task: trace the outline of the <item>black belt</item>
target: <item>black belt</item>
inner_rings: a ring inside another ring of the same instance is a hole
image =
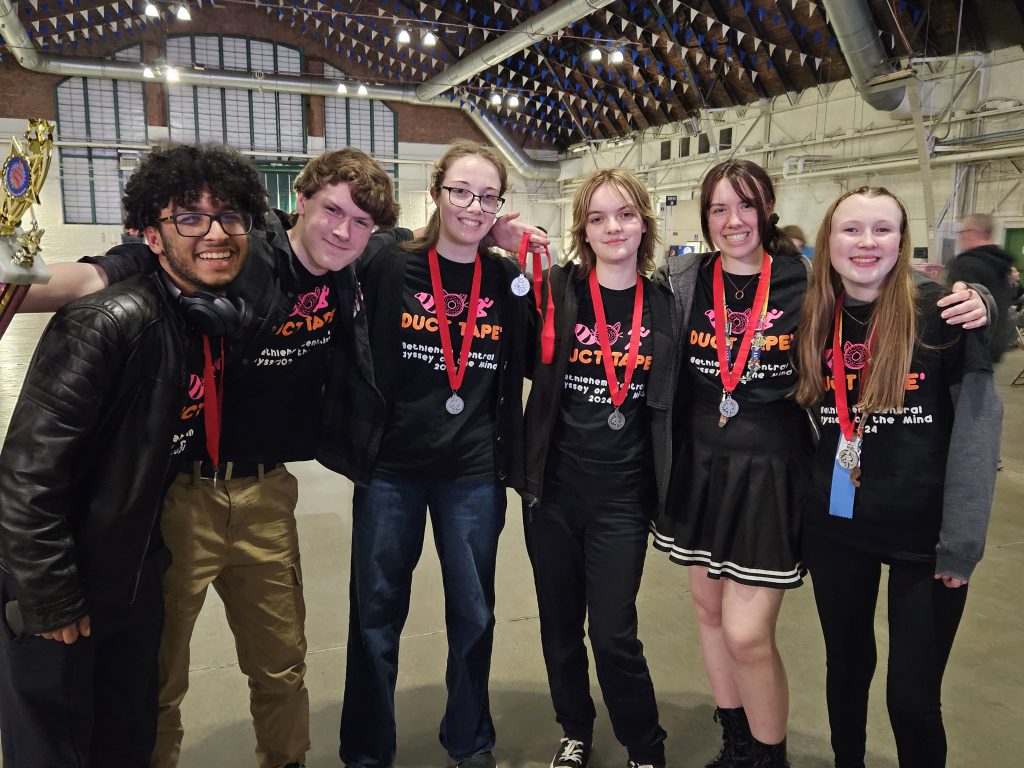
[[[265,463],[243,462],[229,462],[223,463],[216,474],[218,478],[226,480],[243,478],[260,477],[282,465],[278,462]],[[193,462],[190,470],[185,470],[184,474],[190,474],[201,479],[215,479],[215,468],[212,462],[208,461]]]

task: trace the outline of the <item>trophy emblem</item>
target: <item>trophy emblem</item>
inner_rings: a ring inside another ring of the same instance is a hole
[[[42,260],[40,243],[43,233],[33,215],[31,225],[26,229],[22,227],[23,217],[39,199],[39,193],[44,183],[51,161],[53,138],[53,126],[44,119],[32,119],[24,135],[24,143],[12,136],[10,154],[0,167],[0,337],[5,330],[31,284],[48,282],[51,273]]]

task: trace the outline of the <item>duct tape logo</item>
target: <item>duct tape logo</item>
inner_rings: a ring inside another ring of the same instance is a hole
[[[2,174],[4,188],[6,192],[15,198],[21,198],[28,192],[31,182],[31,172],[27,160],[23,157],[15,155],[10,157],[4,165]]]

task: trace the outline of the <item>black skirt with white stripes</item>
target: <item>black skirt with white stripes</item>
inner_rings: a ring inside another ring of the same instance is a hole
[[[800,556],[802,499],[808,483],[812,450],[810,423],[804,411],[790,401],[762,404],[746,403],[724,428],[719,427],[718,402],[694,397],[678,438],[666,508],[655,522],[654,545],[679,564],[706,567],[710,578],[724,577],[746,585],[786,589],[800,586],[806,571]]]

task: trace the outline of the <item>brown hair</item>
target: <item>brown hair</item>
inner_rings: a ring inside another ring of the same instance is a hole
[[[572,203],[572,222],[569,232],[570,237],[568,256],[578,256],[580,265],[577,275],[582,280],[596,264],[596,255],[586,239],[586,230],[588,211],[593,195],[603,184],[613,186],[627,204],[635,210],[646,226],[640,242],[637,254],[637,272],[647,273],[654,269],[654,249],[658,240],[657,223],[649,194],[644,184],[635,174],[623,169],[613,168],[596,171],[590,175],[575,192]]]
[[[502,196],[506,190],[508,172],[505,163],[495,150],[489,146],[464,140],[456,140],[432,168],[428,190],[435,201],[440,194],[445,175],[452,164],[462,157],[479,156],[494,165],[498,172],[500,183],[498,195]],[[440,232],[440,213],[436,207],[428,221],[424,234],[420,237],[403,243],[402,247],[409,251],[418,252],[434,247],[437,243]]]
[[[374,159],[361,150],[352,147],[324,152],[308,162],[294,182],[295,191],[309,199],[326,186],[347,182],[353,200],[358,207],[368,213],[377,227],[392,228],[398,220],[399,205],[394,198],[394,190],[391,178]]]
[[[838,198],[828,209],[818,232],[811,275],[803,303],[798,342],[799,381],[796,394],[797,403],[809,408],[825,394],[822,367],[823,353],[831,345],[836,299],[844,289],[841,278],[831,264],[830,243],[833,217],[839,205],[854,194],[870,198],[889,197],[897,203],[902,215],[898,258],[892,269],[882,282],[869,327],[875,338],[870,360],[870,375],[862,382],[857,407],[869,412],[878,412],[891,409],[902,410],[905,388],[917,332],[916,303],[917,292],[911,272],[910,260],[911,246],[907,213],[902,201],[883,187],[861,187]]]
[[[782,255],[799,258],[800,252],[777,226],[778,217],[774,212],[776,200],[774,187],[768,173],[757,164],[747,160],[729,160],[716,165],[709,170],[702,183],[700,201],[701,228],[705,240],[713,250],[716,246],[711,237],[708,220],[708,214],[716,188],[722,180],[727,180],[741,200],[753,207],[757,213],[760,239],[765,251],[774,256]]]

